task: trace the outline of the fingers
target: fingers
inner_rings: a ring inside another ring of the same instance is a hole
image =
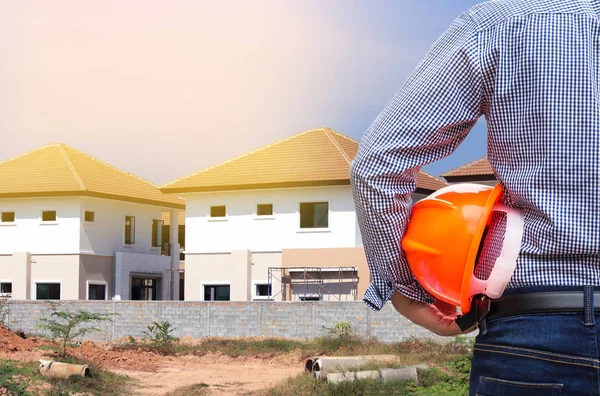
[[[414,323],[427,329],[440,336],[451,336],[463,334],[463,332],[455,321],[457,314],[456,307],[449,313],[443,312],[435,305],[425,304],[409,298],[397,292],[392,295],[392,303],[398,312]],[[447,307],[443,307],[444,311],[448,312]]]

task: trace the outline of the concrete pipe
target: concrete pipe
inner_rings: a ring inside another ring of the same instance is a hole
[[[67,378],[74,375],[79,376],[86,377],[89,373],[89,367],[86,365],[78,365],[45,360],[40,360],[40,366],[39,371],[42,376],[56,378]]]
[[[416,367],[406,367],[408,368],[392,369],[384,369],[376,371],[338,372],[331,372],[326,374],[326,378],[323,374],[319,377],[325,377],[327,382],[333,384],[337,384],[343,382],[351,382],[351,381],[367,379],[380,380],[384,382],[399,381],[406,381],[411,380],[418,383],[418,377]]]
[[[344,357],[340,356],[329,356],[313,357],[307,360],[305,367],[306,370],[315,376],[315,373],[322,371],[331,372],[336,370],[341,371],[356,369],[371,363],[392,363],[398,361],[398,357],[394,355],[366,355],[364,356],[348,356]]]

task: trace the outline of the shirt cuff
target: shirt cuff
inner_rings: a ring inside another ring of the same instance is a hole
[[[415,281],[409,285],[394,285],[390,282],[379,286],[372,282],[367,289],[363,298],[363,302],[370,308],[376,311],[381,310],[386,303],[390,300],[394,292],[397,291],[406,296],[412,299],[429,304],[433,304],[435,300],[429,293],[424,290],[422,286]]]

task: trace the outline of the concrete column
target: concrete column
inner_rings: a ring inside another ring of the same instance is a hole
[[[122,254],[116,251],[114,261],[114,294],[113,299],[118,300],[127,299],[127,295],[123,295],[123,289],[124,283],[128,283],[126,279],[122,278],[127,275],[123,273],[122,262]]]
[[[180,264],[180,246],[178,242],[178,209],[170,209],[170,238],[169,243],[170,247],[171,269],[175,270],[179,270]],[[179,300],[179,271],[172,271],[170,280],[171,284],[171,295],[167,297],[172,300]]]
[[[230,297],[231,301],[251,301],[251,295],[251,250],[236,250],[238,251],[231,251],[232,274],[230,274],[231,286]]]

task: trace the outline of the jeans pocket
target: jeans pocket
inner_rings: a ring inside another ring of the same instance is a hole
[[[563,384],[557,383],[541,383],[525,382],[511,381],[498,378],[486,377],[481,377],[476,391],[476,395],[481,396],[520,396],[524,395],[533,396],[556,396],[561,395],[563,386]]]

